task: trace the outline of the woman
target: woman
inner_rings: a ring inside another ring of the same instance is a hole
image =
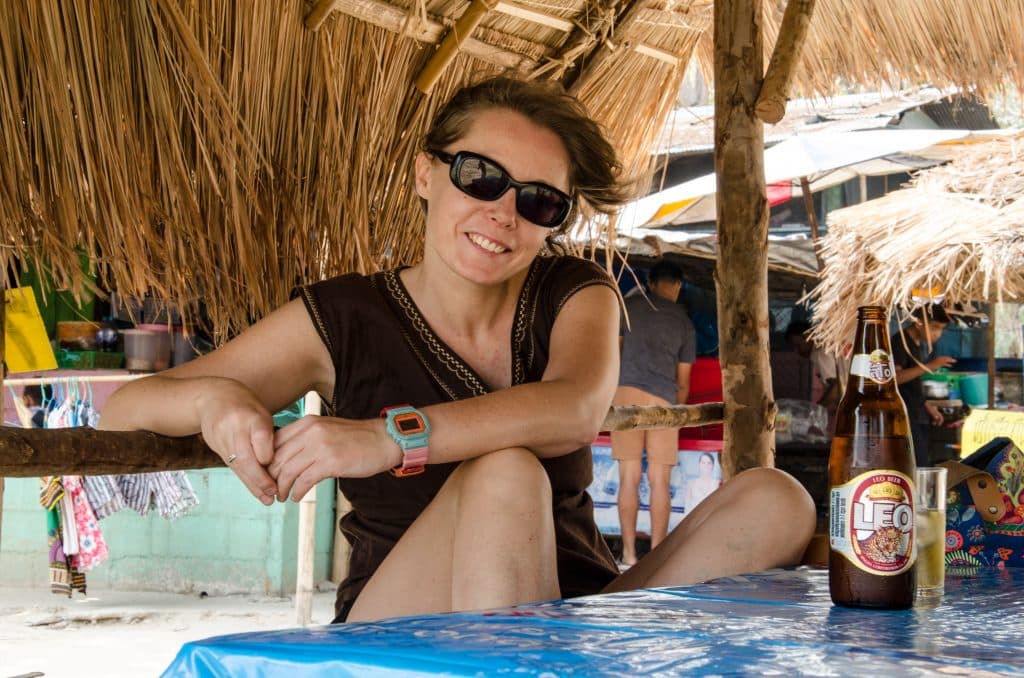
[[[614,151],[575,99],[544,85],[498,78],[461,90],[438,114],[415,161],[415,189],[426,205],[425,258],[415,266],[369,276],[349,275],[318,283],[213,353],[162,374],[123,386],[108,402],[101,422],[106,429],[146,429],[177,436],[199,432],[262,502],[299,498],[321,479],[335,477],[354,508],[341,522],[353,549],[349,577],[339,586],[336,621],[371,620],[389,616],[477,609],[652,584],[683,583],[797,561],[814,525],[810,499],[791,478],[768,470],[741,475],[686,526],[624,578],[616,579],[616,564],[594,525],[587,487],[591,478],[590,445],[612,400],[617,377],[617,297],[607,276],[590,263],[569,257],[538,257],[548,238],[571,221],[579,201],[606,212],[623,202]],[[274,432],[270,415],[312,388],[331,404],[332,416],[308,417]],[[740,519],[769,502],[787,518],[759,522],[749,537]],[[735,522],[745,547],[732,554],[735,542],[720,537]],[[781,535],[800,512],[799,530]]]
[[[700,455],[698,466],[698,476],[687,482],[686,486],[684,504],[686,511],[691,511],[720,486],[720,481],[714,477],[715,459],[712,454],[706,452]]]

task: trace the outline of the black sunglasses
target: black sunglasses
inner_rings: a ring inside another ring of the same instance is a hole
[[[467,195],[483,201],[495,201],[502,197],[511,186],[516,189],[516,209],[519,215],[538,226],[549,228],[558,227],[564,222],[572,208],[572,197],[544,183],[516,181],[496,162],[486,157],[467,151],[460,151],[453,155],[439,150],[427,150],[441,161],[450,165],[450,178],[454,186]]]

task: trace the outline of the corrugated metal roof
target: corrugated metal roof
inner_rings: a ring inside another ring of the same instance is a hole
[[[765,126],[765,143],[770,145],[794,135],[825,130],[834,131],[850,131],[881,128],[893,123],[895,118],[904,111],[938,101],[950,95],[951,91],[929,87],[907,92],[880,92],[844,95],[823,99],[800,99],[788,101],[786,116],[778,124]],[[714,106],[697,106],[677,109],[669,118],[655,150],[657,155],[672,155],[707,152],[713,149]]]

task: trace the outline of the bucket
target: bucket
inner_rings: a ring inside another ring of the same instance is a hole
[[[970,406],[987,406],[988,402],[988,373],[971,373],[969,374],[961,374],[959,378],[959,388],[961,399]]]
[[[184,335],[180,327],[176,327],[175,331],[172,335],[172,365],[176,366],[192,360],[196,355],[196,351],[193,345],[193,338]]]
[[[124,340],[125,367],[130,370],[149,371],[156,371],[168,369],[170,361],[171,336],[167,331],[159,332],[150,330],[132,329],[121,330]]]

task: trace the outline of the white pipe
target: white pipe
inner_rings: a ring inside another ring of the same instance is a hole
[[[94,383],[107,382],[123,382],[145,377],[152,376],[148,374],[101,375],[92,376],[84,375],[65,375],[50,377],[16,378],[3,379],[3,385],[21,386],[32,385],[40,385],[51,384],[60,381],[67,381],[76,380],[80,382],[90,382]]]
[[[316,487],[315,484],[299,502],[296,594],[295,598],[297,622],[300,626],[310,625],[312,618],[312,599],[314,588],[315,532],[316,506]],[[306,394],[303,403],[303,412],[307,415],[319,415],[321,411],[321,401],[318,394],[312,391]]]

